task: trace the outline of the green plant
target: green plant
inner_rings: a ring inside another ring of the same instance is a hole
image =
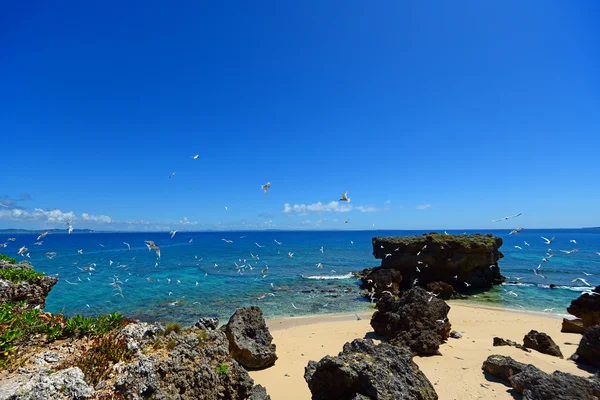
[[[182,329],[180,324],[176,323],[168,323],[166,326],[164,333],[164,334],[166,337],[169,333],[174,332],[177,334],[180,334]]]
[[[81,354],[74,362],[59,366],[59,369],[64,369],[73,366],[79,367],[89,382],[94,385],[103,380],[108,374],[113,364],[122,361],[126,361],[132,359],[132,353],[127,347],[126,340],[123,336],[119,337],[114,333],[113,333],[94,339],[92,345]]]
[[[168,341],[166,346],[167,350],[171,350],[175,348],[177,344],[176,340],[172,338],[171,337]]]
[[[229,371],[229,366],[225,363],[221,363],[220,365],[216,367],[216,372],[221,375],[227,375]]]
[[[208,332],[205,330],[200,330],[200,333],[198,334],[198,338],[200,341],[204,341],[208,339]]]
[[[0,254],[0,261],[5,261],[12,264],[16,264],[17,262],[15,258],[8,257],[8,256],[4,254]]]
[[[34,270],[27,268],[4,268],[0,270],[0,279],[16,282],[39,283],[45,275]]]

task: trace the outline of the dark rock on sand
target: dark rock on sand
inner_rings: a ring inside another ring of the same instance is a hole
[[[527,364],[521,363],[516,361],[510,357],[506,356],[498,355],[490,355],[487,359],[483,364],[482,368],[484,372],[488,373],[493,376],[508,381],[510,377],[521,372]]]
[[[272,342],[273,339],[269,331],[260,308],[252,306],[239,309],[232,315],[225,329],[225,332],[229,341],[229,349],[232,357],[245,367],[253,369],[259,369],[268,367],[274,364],[277,359],[276,350],[276,346]]]
[[[578,298],[572,301],[570,306],[566,310],[571,314],[582,319],[584,328],[586,329],[592,326],[600,324],[600,286],[598,286],[589,293],[584,293]]]
[[[455,294],[453,286],[444,282],[432,282],[427,285],[427,290],[432,293],[438,295],[437,297],[443,300],[448,300],[452,298]]]
[[[583,335],[575,354],[570,358],[579,363],[600,367],[600,324],[587,329]]]
[[[563,356],[558,345],[554,342],[550,336],[545,333],[532,330],[527,334],[525,335],[523,340],[525,347],[530,348],[542,353],[563,358]]]
[[[305,369],[305,378],[311,391],[313,400],[362,400],[367,399],[390,400],[402,399],[409,400],[426,400],[438,398],[433,386],[412,360],[412,354],[408,348],[393,346],[387,343],[376,345],[369,339],[357,339],[350,343],[346,343],[341,353],[337,356],[326,356],[318,362],[310,361]]]
[[[195,323],[195,327],[199,329],[206,330],[214,330],[218,328],[219,323],[219,319],[216,317],[204,317],[206,318],[201,318]]]
[[[416,353],[420,355],[432,355],[439,354],[439,345],[448,338],[451,330],[451,325],[447,318],[450,308],[444,301],[437,298],[420,287],[415,287],[403,293],[399,298],[386,294],[377,302],[377,309],[371,320],[371,325],[377,334],[385,337],[395,344],[402,344],[408,346]]]
[[[511,340],[507,340],[499,337],[494,337],[493,340],[493,346],[510,346],[518,348],[526,352],[530,352],[532,351],[528,349],[522,345]]]
[[[583,320],[579,319],[575,319],[571,320],[564,318],[562,324],[561,332],[566,333],[577,333],[582,334],[586,331],[583,324]]]
[[[562,372],[556,371],[552,374],[548,374],[529,364],[520,363],[509,357],[498,355],[491,355],[483,364],[482,369],[491,375],[508,382],[516,392],[521,393],[523,400],[570,400],[574,399],[583,400],[597,400],[600,395],[600,383],[595,379],[589,379]]]
[[[498,267],[498,260],[504,256],[499,250],[503,242],[502,238],[489,235],[447,235],[433,233],[420,236],[392,237],[376,237],[372,239],[373,249],[373,255],[377,258],[382,260],[382,269],[390,269],[399,271],[403,278],[401,289],[410,287],[416,278],[419,286],[425,286],[432,282],[444,282],[453,286],[457,292],[466,290],[465,281],[469,284],[471,288],[489,288],[494,284],[501,284],[504,280]]]
[[[0,303],[7,302],[17,302],[24,301],[28,306],[33,307],[38,306],[43,309],[45,305],[46,298],[54,285],[58,282],[58,278],[46,276],[43,276],[39,281],[34,283],[20,282],[14,282],[0,279]],[[3,260],[0,260],[0,269],[34,269],[28,261],[22,261],[16,265]]]

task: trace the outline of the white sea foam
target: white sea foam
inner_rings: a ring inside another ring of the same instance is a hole
[[[348,279],[353,278],[354,275],[352,273],[348,273],[348,274],[341,275],[337,275],[321,276],[322,275],[308,276],[302,275],[302,278],[306,279],[319,280],[337,280]]]

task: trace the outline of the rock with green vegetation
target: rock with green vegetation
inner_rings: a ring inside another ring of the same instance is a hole
[[[438,397],[431,383],[419,368],[412,360],[412,353],[408,348],[393,346],[387,343],[375,345],[371,339],[356,339],[352,342],[345,344],[341,353],[337,356],[326,356],[318,362],[310,361],[305,369],[305,377],[312,395],[312,400],[326,400],[333,399],[344,400],[367,399],[392,400],[400,399],[409,400],[434,400]]]
[[[46,298],[53,286],[57,283],[58,279],[54,277],[49,277],[34,270],[30,263],[26,261],[22,261],[18,264],[9,262],[5,260],[0,260],[0,303],[5,303],[10,302],[14,303],[24,301],[28,306],[35,307],[44,308]]]
[[[403,278],[401,286],[405,289],[414,285],[423,286],[433,282],[444,282],[451,285],[458,292],[464,292],[474,288],[488,288],[495,284],[501,284],[505,279],[500,273],[497,261],[504,256],[499,250],[503,243],[501,238],[490,235],[479,234],[467,235],[450,235],[434,233],[417,236],[391,237],[374,237],[372,240],[374,257],[382,260],[381,269],[393,269],[399,271]],[[363,280],[372,279],[367,276]]]

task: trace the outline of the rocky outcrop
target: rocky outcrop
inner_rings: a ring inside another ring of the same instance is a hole
[[[563,319],[561,331],[561,332],[566,333],[577,333],[582,334],[586,331],[583,324],[583,320],[579,319],[575,319],[571,320],[564,318]]]
[[[587,329],[583,335],[575,354],[570,358],[579,363],[591,365],[596,367],[600,367],[600,324]]]
[[[411,287],[417,279],[418,286],[425,286],[433,282],[444,282],[452,286],[458,292],[464,291],[468,288],[488,288],[495,284],[501,284],[504,280],[498,267],[498,260],[503,257],[499,249],[502,245],[502,238],[489,235],[445,235],[433,233],[420,236],[392,237],[376,237],[372,239],[374,257],[382,260],[381,268],[395,270],[399,272],[403,278],[401,288],[405,289]]]
[[[439,345],[448,338],[451,330],[451,325],[447,318],[450,308],[444,301],[439,299],[432,294],[419,287],[415,287],[403,293],[399,298],[386,294],[377,302],[377,309],[371,320],[371,325],[377,334],[385,337],[394,343],[406,345],[418,355],[432,355],[439,354]]]
[[[498,355],[490,355],[481,368],[487,373],[509,383],[515,391],[522,394],[522,400],[569,400],[573,399],[592,400],[597,400],[600,395],[600,385],[596,379],[589,379],[562,372],[556,371],[552,374],[548,374],[529,364],[520,363],[509,357]]]
[[[225,329],[225,332],[229,341],[229,348],[231,356],[246,368],[257,369],[265,368],[274,364],[277,359],[276,350],[276,346],[272,342],[273,339],[269,331],[260,308],[253,306],[239,309],[232,315]]]
[[[358,339],[344,345],[343,350],[338,356],[326,356],[318,362],[310,361],[305,369],[305,378],[311,391],[313,400],[360,400],[367,399],[390,400],[400,399],[411,400],[426,400],[438,398],[433,386],[412,360],[412,354],[407,348],[393,346],[387,343],[376,345],[369,339]]]
[[[357,275],[362,278],[361,288],[366,289],[369,293],[369,297],[372,296],[376,299],[381,298],[384,291],[388,291],[396,296],[399,292],[400,285],[402,281],[402,276],[399,271],[392,269],[386,269],[379,267],[375,268],[366,269]]]
[[[567,312],[583,320],[584,330],[592,326],[600,324],[600,286],[598,286],[589,293],[584,293],[578,298],[572,301],[570,306],[567,308]]]
[[[526,352],[530,352],[532,351],[528,349],[522,345],[511,340],[507,340],[499,337],[494,337],[493,340],[493,346],[510,346],[518,348]]]
[[[28,377],[27,381],[22,381],[18,386],[8,387],[2,385],[2,390],[0,390],[0,400],[21,400],[56,399],[89,399],[93,397],[95,393],[93,388],[86,383],[83,372],[78,367],[74,367],[56,372],[48,369],[40,370],[39,372]]]
[[[455,294],[453,286],[444,282],[432,282],[427,285],[427,290],[432,293],[436,294],[438,298],[444,300],[448,300],[452,298]]]
[[[536,350],[536,351],[561,358],[563,358],[563,356],[558,345],[554,342],[550,336],[545,333],[532,330],[525,335],[523,341],[525,347]]]
[[[23,301],[32,307],[37,307],[44,308],[46,299],[53,286],[57,283],[58,279],[54,277],[44,276],[34,283],[20,282],[16,282],[0,279],[0,302],[18,302]],[[17,264],[12,264],[0,259],[0,269],[7,269],[5,268],[32,270],[33,268],[29,262],[23,261]]]
[[[196,327],[203,330],[214,330],[218,328],[219,323],[219,319],[216,317],[209,317],[207,318],[201,318],[195,323],[195,327]]]

